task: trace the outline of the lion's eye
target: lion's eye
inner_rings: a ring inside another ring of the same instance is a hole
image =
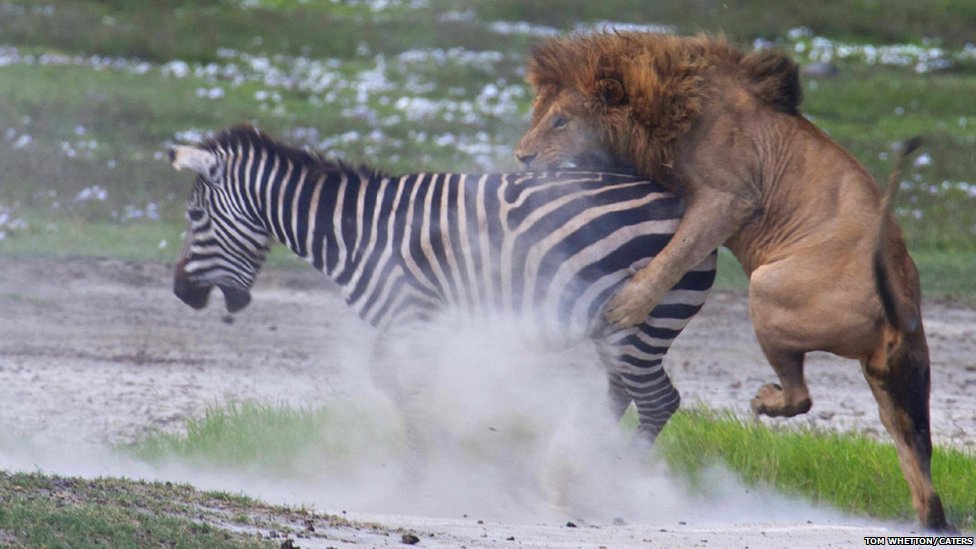
[[[565,127],[569,123],[569,119],[563,116],[558,116],[553,119],[552,125],[552,129],[559,129]]]

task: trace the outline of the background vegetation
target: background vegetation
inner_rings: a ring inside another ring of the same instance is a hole
[[[789,0],[774,2],[695,0],[564,2],[557,8],[544,0],[321,0],[167,0],[152,2],[53,0],[47,3],[6,1],[0,7],[0,199],[0,255],[95,255],[164,260],[174,256],[182,225],[182,202],[190,181],[167,166],[162,154],[168,143],[188,141],[237,122],[250,121],[290,141],[394,172],[426,170],[517,170],[510,151],[526,125],[531,92],[522,82],[525,57],[534,43],[554,33],[628,27],[677,32],[722,32],[746,47],[778,47],[790,51],[806,66],[804,112],[849,150],[881,180],[889,169],[890,143],[915,135],[923,136],[926,146],[904,181],[897,209],[930,294],[976,296],[976,218],[976,182],[972,181],[976,144],[971,98],[976,94],[976,51],[970,29],[976,28],[976,5],[965,0],[812,2]],[[742,286],[740,271],[727,256],[721,285]]]

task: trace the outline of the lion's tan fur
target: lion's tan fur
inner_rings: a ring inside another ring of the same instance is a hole
[[[598,167],[601,162],[630,166],[642,175],[652,176],[686,200],[686,211],[673,238],[657,257],[633,276],[606,306],[607,320],[618,325],[634,325],[644,319],[679,278],[721,244],[732,250],[750,278],[750,312],[758,340],[783,386],[766,384],[751,403],[756,413],[790,416],[808,411],[812,403],[804,378],[803,357],[807,351],[822,350],[859,360],[878,403],[882,421],[894,438],[919,517],[926,527],[947,528],[942,506],[930,480],[929,357],[921,323],[919,277],[894,218],[873,179],[857,161],[799,113],[801,93],[797,66],[785,55],[769,51],[744,52],[721,38],[676,36],[642,33],[606,33],[548,40],[534,49],[526,78],[537,90],[530,127],[515,152],[526,165]]]

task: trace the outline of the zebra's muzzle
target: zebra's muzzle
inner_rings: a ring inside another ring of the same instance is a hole
[[[174,294],[186,304],[193,308],[198,310],[206,307],[213,286],[195,286],[191,284],[181,284],[178,278],[177,283],[174,287]],[[225,301],[225,306],[228,312],[235,313],[246,307],[250,301],[250,296],[249,292],[235,287],[218,285],[223,294]]]
[[[190,282],[187,277],[177,275],[174,280],[174,294],[182,301],[194,309],[202,309],[207,305],[209,296],[212,286],[207,286],[195,285]]]
[[[233,313],[240,311],[250,303],[250,294],[248,290],[235,285],[223,284],[219,282],[203,284],[193,282],[180,263],[177,268],[174,280],[174,294],[183,302],[193,308],[198,310],[206,307],[210,293],[215,285],[221,290],[225,299],[225,306],[228,312]]]

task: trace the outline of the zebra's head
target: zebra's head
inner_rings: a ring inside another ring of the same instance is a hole
[[[269,232],[255,216],[248,214],[240,192],[241,187],[230,180],[231,171],[226,168],[233,162],[233,148],[223,147],[219,141],[209,141],[199,146],[174,146],[169,151],[171,163],[178,171],[185,168],[195,172],[197,176],[186,210],[187,228],[175,269],[174,292],[184,303],[196,309],[205,308],[211,290],[216,286],[222,291],[228,312],[235,312],[244,308],[250,301],[250,288],[265,258],[271,242]]]

